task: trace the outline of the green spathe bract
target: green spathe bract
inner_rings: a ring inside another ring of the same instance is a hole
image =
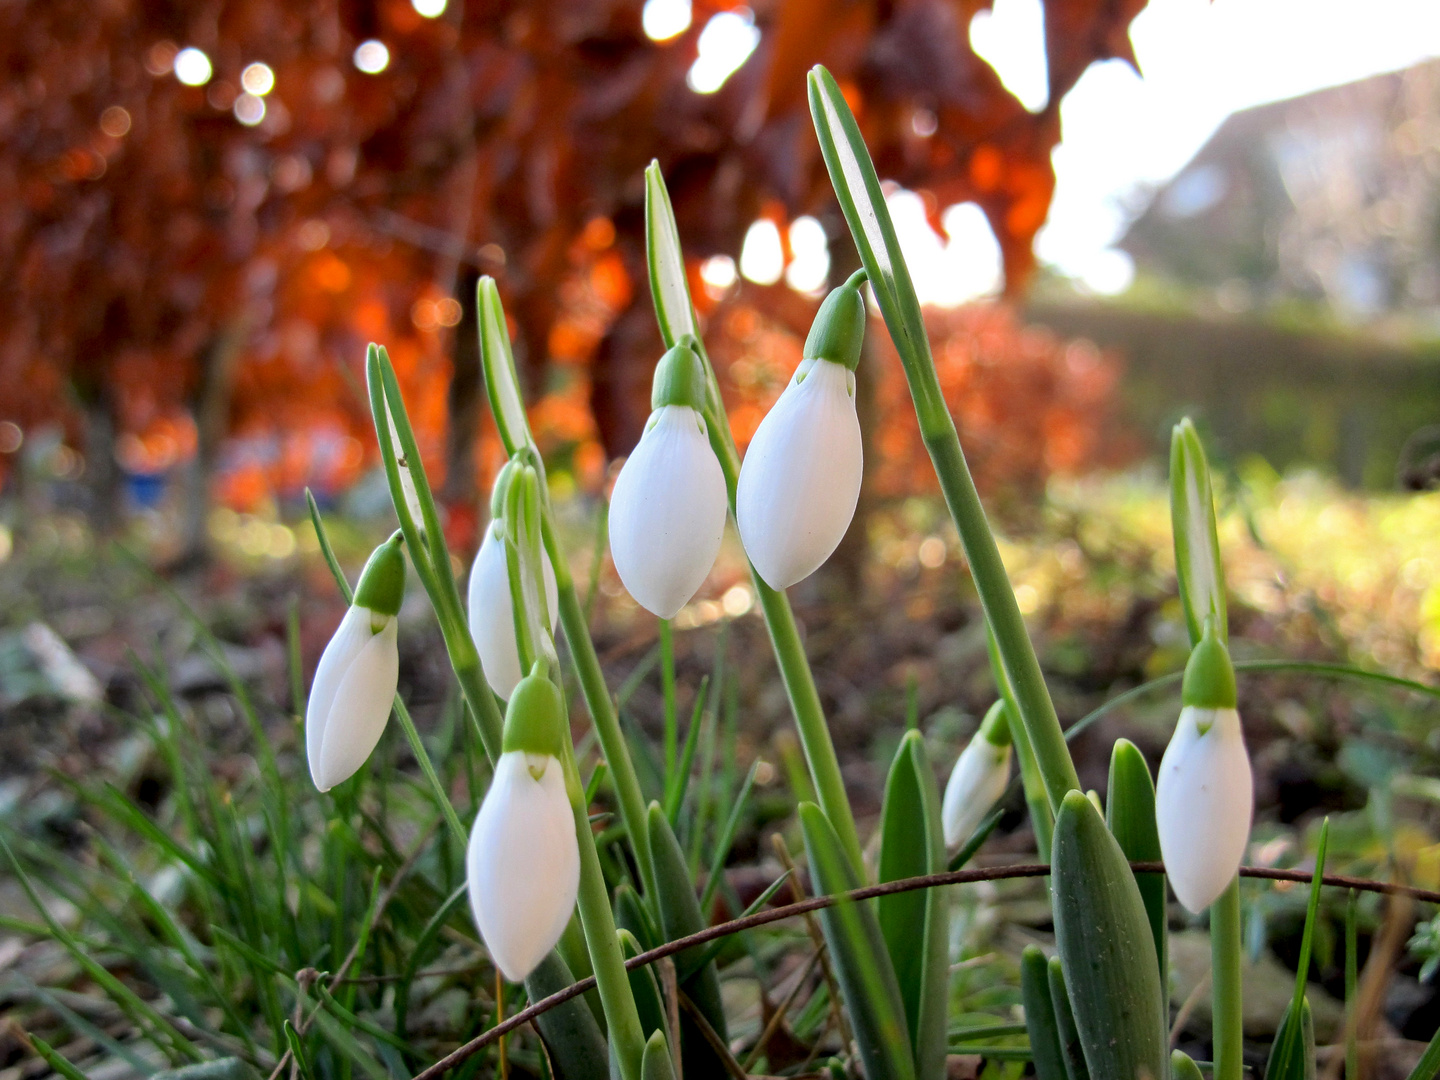
[[[689,346],[682,343],[674,346],[665,353],[657,364],[653,377],[651,407],[655,410],[667,405],[684,405],[702,412],[705,406],[706,384],[704,372],[699,359]]]
[[[1187,706],[1213,709],[1234,709],[1238,701],[1234,669],[1227,650],[1217,634],[1212,620],[1206,619],[1200,642],[1195,645],[1188,660],[1182,685],[1182,703]]]
[[[1090,1075],[1107,1080],[1164,1080],[1167,1064],[1167,1033],[1158,963],[1146,909],[1125,855],[1091,802],[1078,789],[1066,795],[1057,814],[1052,849],[1052,889],[1056,944],[1078,1032]]]
[[[858,270],[844,283],[831,291],[823,302],[813,322],[805,343],[802,355],[808,359],[822,359],[839,363],[854,372],[862,353],[866,321],[865,301],[860,289],[867,277],[864,268]]]
[[[526,753],[547,755],[559,759],[564,751],[564,741],[567,737],[565,709],[560,691],[544,672],[543,664],[537,663],[529,675],[518,684],[508,703],[501,752],[521,751]]]
[[[398,530],[388,541],[375,549],[362,571],[354,596],[354,604],[384,616],[395,616],[398,612],[403,598],[406,572],[405,561],[401,546],[404,540]]]

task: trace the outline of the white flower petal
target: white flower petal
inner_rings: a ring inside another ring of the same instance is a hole
[[[1235,709],[1210,709],[1187,706],[1182,710],[1177,727],[1160,765],[1156,794],[1157,827],[1167,873],[1179,901],[1194,914],[1204,910],[1219,897],[1238,871],[1248,842],[1253,810],[1253,778],[1238,714]]]
[[[397,620],[392,615],[378,633],[373,633],[341,677],[324,728],[318,759],[311,757],[312,778],[321,791],[326,791],[347,779],[365,763],[379,741],[391,712],[398,682]]]
[[[467,882],[474,917],[487,949],[507,980],[520,983],[556,944],[574,909],[579,881],[579,853],[573,813],[567,796],[560,762],[552,757],[512,751],[500,756],[493,780],[474,825],[467,850]],[[543,770],[538,781],[533,773]]]
[[[478,651],[487,681],[493,691],[503,699],[508,699],[521,677],[504,541],[496,536],[493,528],[488,527],[473,565],[468,584],[468,605],[469,627]],[[558,613],[558,591],[553,567],[547,552],[542,551],[542,574],[550,624],[553,629]]]
[[[746,553],[762,578],[774,589],[784,589],[810,575],[830,557],[848,529],[858,502],[863,470],[861,433],[852,390],[853,375],[841,364],[818,359],[796,371],[804,380],[792,381],[759,426],[747,450],[737,487],[737,522]]]
[[[613,489],[609,513],[610,547],[616,570],[626,588],[639,604],[661,618],[672,618],[705,581],[719,551],[727,510],[727,497],[723,472],[710,446],[699,414],[691,407],[671,405],[655,410],[639,443],[625,463]]]
[[[1009,773],[1012,745],[996,746],[977,732],[959,756],[948,781],[942,804],[942,821],[945,845],[954,847],[968,840],[982,820],[1005,791]]]
[[[315,673],[307,703],[306,718],[306,748],[313,778],[316,774],[326,726],[331,715],[333,702],[343,677],[357,656],[374,635],[371,626],[372,613],[366,609],[352,606],[348,610],[322,654]]]

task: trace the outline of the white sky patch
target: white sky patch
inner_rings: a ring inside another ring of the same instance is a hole
[[[1177,174],[1231,112],[1409,66],[1440,54],[1440,2],[1424,0],[1304,0],[1152,0],[1131,25],[1131,39],[1145,79],[1118,60],[1092,65],[1061,105],[1063,143],[1052,154],[1058,182],[1048,222],[1036,239],[1040,259],[1099,292],[1121,279],[1112,246],[1148,200],[1151,191]]]
[[[992,9],[978,11],[972,19],[969,30],[970,43],[975,52],[989,63],[1007,89],[1031,112],[1038,112],[1046,105],[1049,95],[1044,36],[1043,11],[1039,0],[995,0]]]
[[[700,33],[697,43],[698,54],[687,75],[687,84],[695,93],[706,94],[718,91],[729,77],[744,63],[759,42],[760,32],[754,25],[753,13],[747,8],[741,7],[712,16]]]
[[[740,273],[748,279],[762,285],[772,285],[779,281],[785,268],[783,251],[779,231],[773,221],[763,218],[754,222],[748,229],[743,243],[740,262]]]
[[[828,243],[824,228],[816,218],[807,215],[796,218],[790,225],[788,231],[792,259],[785,273],[786,282],[794,290],[804,293],[816,293],[825,286],[830,266]]]
[[[642,10],[642,30],[653,41],[665,41],[675,37],[687,30],[692,23],[692,6],[689,0],[646,0]]]
[[[942,306],[953,306],[997,293],[1002,282],[1000,248],[982,210],[972,202],[949,207],[941,217],[947,239],[939,238],[927,223],[922,198],[913,192],[897,189],[887,197],[887,205],[895,225],[898,239],[921,303]]]

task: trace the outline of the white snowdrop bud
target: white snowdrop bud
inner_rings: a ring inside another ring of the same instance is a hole
[[[485,529],[485,535],[472,567],[467,589],[469,627],[477,648],[488,684],[500,698],[508,699],[522,676],[516,640],[513,604],[504,543],[494,523]],[[558,591],[553,567],[548,555],[542,551],[542,567],[544,590],[550,625],[554,625],[558,612]]]
[[[313,782],[322,793],[349,778],[365,763],[379,740],[390,714],[398,683],[397,615],[403,594],[405,569],[399,533],[374,551],[362,574],[351,606],[321,656],[308,699],[305,724],[307,757]]]
[[[612,558],[622,583],[639,604],[661,618],[671,618],[688,602],[709,575],[721,545],[728,504],[724,475],[707,437],[706,423],[700,411],[704,400],[704,376],[697,357],[687,346],[679,345],[667,352],[656,369],[653,410],[640,441],[623,466],[612,493],[609,512],[609,535]]]
[[[942,804],[942,822],[945,844],[949,847],[959,846],[970,838],[981,821],[1004,793],[1008,781],[1012,752],[1011,733],[1006,719],[1003,701],[997,701],[987,714],[979,729],[956,761],[947,784]]]
[[[521,982],[557,943],[575,907],[580,869],[575,814],[568,795],[561,756],[567,732],[560,693],[538,668],[517,685],[509,703],[502,749],[493,778],[474,825],[467,848],[467,882],[474,920],[497,968],[512,982]]]
[[[1167,874],[1179,901],[1194,914],[1204,910],[1220,896],[1237,874],[1247,845],[1253,812],[1253,778],[1236,704],[1235,681],[1229,657],[1207,620],[1205,635],[1193,651],[1185,674],[1182,711],[1172,738],[1161,761],[1156,790],[1157,829]]]
[[[858,502],[863,472],[861,430],[856,410],[854,369],[859,359],[865,324],[865,307],[859,291],[863,270],[829,295],[817,315],[796,374],[757,429],[749,445],[738,479],[736,505],[737,523],[747,555],[761,577],[773,588],[781,591],[810,575],[830,557],[848,529]]]

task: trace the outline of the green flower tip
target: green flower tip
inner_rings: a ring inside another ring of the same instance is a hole
[[[1207,617],[1200,642],[1193,649],[1185,670],[1182,691],[1182,705],[1203,708],[1236,708],[1237,696],[1235,673],[1227,649],[1216,634],[1212,620]]]
[[[404,556],[401,548],[403,541],[401,532],[397,531],[389,540],[375,549],[362,571],[353,599],[354,604],[384,616],[397,615],[403,597],[406,573]]]
[[[668,405],[685,405],[700,411],[704,408],[706,393],[706,379],[699,358],[691,348],[682,342],[669,349],[662,357],[656,367],[652,389],[652,410]]]
[[[866,310],[861,288],[867,278],[864,269],[858,271],[843,284],[831,291],[822,304],[813,323],[805,344],[803,357],[807,359],[823,359],[842,364],[852,371],[857,367],[861,354],[866,326]]]
[[[561,758],[568,727],[564,704],[559,690],[548,676],[543,662],[537,662],[530,674],[519,682],[511,696],[507,706],[502,743],[502,752],[520,751]]]
[[[979,730],[979,735],[985,738],[991,745],[1001,748],[1009,746],[1012,740],[1012,734],[1008,719],[1006,704],[1002,698],[993,703],[982,721]]]

